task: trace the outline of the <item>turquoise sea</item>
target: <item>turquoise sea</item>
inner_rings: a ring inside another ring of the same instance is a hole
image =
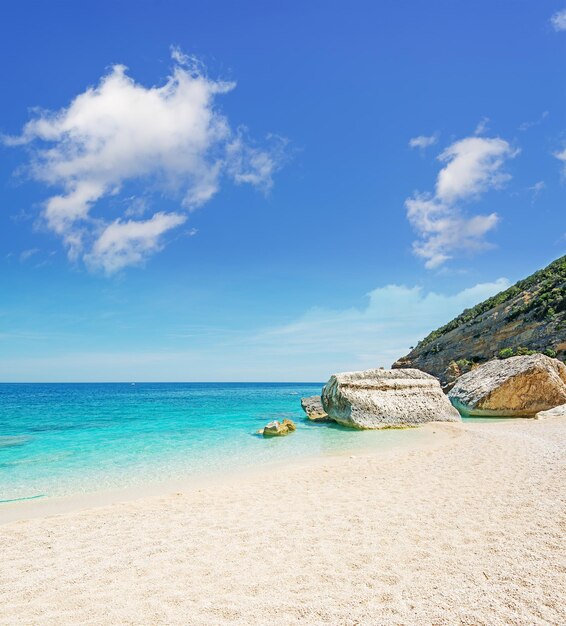
[[[306,420],[300,405],[300,397],[320,393],[322,384],[261,383],[257,384],[177,383],[110,384],[0,384],[0,499],[3,503],[20,499],[45,498],[129,487],[220,472],[235,472],[242,468],[328,453],[338,453],[355,448],[389,448],[393,442],[414,437],[410,431],[361,432],[344,429],[336,425],[314,424]],[[288,417],[297,423],[298,431],[286,437],[266,440],[254,433],[268,421]]]

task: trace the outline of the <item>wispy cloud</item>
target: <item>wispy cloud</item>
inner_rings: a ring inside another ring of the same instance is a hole
[[[49,252],[48,251],[47,256],[46,256],[41,260],[34,265],[34,268],[37,269],[44,267],[51,264],[53,260],[53,259],[57,253],[57,251],[53,250]]]
[[[262,332],[255,337],[247,339],[252,345],[264,346],[276,354],[303,353],[314,359],[323,362],[325,356],[333,355],[334,367],[355,368],[374,366],[387,366],[408,351],[409,347],[425,336],[431,329],[448,321],[466,308],[472,306],[509,286],[508,279],[501,278],[493,282],[479,284],[452,295],[424,291],[420,286],[389,285],[377,288],[367,294],[367,304],[362,308],[351,308],[335,310],[319,308],[311,309],[293,323]],[[340,364],[339,359],[347,361]]]
[[[488,190],[501,187],[510,179],[510,175],[502,170],[506,160],[514,157],[518,152],[505,140],[498,138],[488,138],[473,136],[457,141],[444,150],[438,157],[439,161],[445,164],[438,174],[434,193],[416,193],[405,201],[408,219],[420,238],[413,245],[414,253],[425,259],[425,266],[430,269],[438,267],[451,258],[456,251],[476,251],[487,247],[484,237],[498,222],[498,214],[467,216],[462,213],[461,205],[479,197]]]
[[[566,8],[556,12],[551,18],[551,23],[556,31],[566,31]]]
[[[533,121],[526,121],[519,125],[518,130],[525,131],[535,126],[542,124],[544,120],[548,117],[549,113],[548,111],[544,111],[539,118]]]
[[[216,98],[235,89],[235,83],[211,79],[197,60],[173,48],[174,70],[162,86],[145,87],[129,77],[124,66],[116,65],[93,87],[76,96],[69,106],[56,112],[38,111],[19,136],[2,138],[7,145],[30,145],[36,147],[30,167],[32,175],[38,180],[63,190],[46,200],[43,215],[47,226],[63,238],[71,259],[84,258],[93,267],[101,267],[110,272],[141,262],[149,255],[162,247],[162,241],[138,234],[159,231],[158,237],[186,220],[177,213],[156,212],[148,219],[123,222],[122,218],[140,216],[140,211],[152,213],[146,205],[132,206],[117,219],[106,219],[100,202],[120,193],[126,183],[141,181],[147,189],[174,198],[179,198],[180,210],[192,210],[206,203],[216,194],[224,177],[265,190],[271,187],[274,174],[281,162],[283,140],[270,136],[267,147],[260,147],[246,140],[242,130],[232,130],[227,118],[216,107]],[[119,236],[128,240],[124,245],[118,243]]]
[[[433,145],[437,143],[438,137],[436,133],[429,136],[421,135],[410,139],[409,144],[410,148],[415,148],[424,149]]]
[[[164,346],[158,351],[112,351],[65,353],[39,358],[22,355],[0,358],[0,377],[4,380],[32,379],[45,380],[47,372],[54,372],[59,380],[233,380],[286,380],[325,381],[332,372],[383,366],[388,366],[433,329],[447,322],[459,313],[509,286],[508,279],[500,278],[492,282],[481,283],[452,294],[427,291],[418,286],[390,285],[379,287],[367,294],[362,306],[333,309],[317,307],[282,325],[253,332],[201,327],[186,329],[174,336],[175,347],[169,350]]]
[[[40,248],[33,248],[31,249],[27,249],[21,252],[19,256],[20,263],[24,263],[32,257],[40,252]]]
[[[555,152],[554,155],[557,159],[561,161],[563,165],[563,173],[565,177],[566,175],[566,147],[560,151]]]
[[[477,136],[485,134],[487,132],[490,120],[488,117],[483,117],[478,123],[474,132],[474,136],[475,134]]]
[[[534,203],[539,196],[546,187],[546,183],[543,181],[538,181],[533,185],[527,188],[532,194],[532,202]]]

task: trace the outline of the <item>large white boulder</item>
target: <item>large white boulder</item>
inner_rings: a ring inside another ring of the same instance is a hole
[[[558,360],[540,354],[490,361],[461,376],[449,393],[449,397],[453,404],[464,414],[475,416],[532,417],[538,413],[566,403],[566,366]]]
[[[362,429],[373,429],[409,426],[435,421],[460,421],[460,416],[441,389],[439,382],[435,377],[415,369],[404,369],[386,370],[381,368],[362,371],[334,374],[322,390],[322,404],[329,417],[342,425]]]

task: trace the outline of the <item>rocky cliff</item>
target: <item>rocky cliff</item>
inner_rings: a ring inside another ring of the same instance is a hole
[[[416,368],[438,377],[444,386],[449,386],[459,375],[488,360],[538,352],[566,361],[566,256],[562,256],[548,266],[493,297],[462,313],[446,325],[432,332],[417,345],[411,352],[394,363],[392,368]]]

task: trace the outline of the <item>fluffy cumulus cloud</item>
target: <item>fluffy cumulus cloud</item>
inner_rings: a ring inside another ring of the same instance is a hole
[[[555,13],[551,18],[551,23],[556,31],[566,31],[566,8]]]
[[[437,143],[438,138],[436,134],[430,136],[422,135],[415,137],[411,138],[409,142],[409,147],[413,148],[417,148],[424,149],[433,145]]]
[[[498,223],[498,214],[468,216],[463,213],[462,205],[480,196],[488,190],[501,187],[511,178],[503,169],[504,163],[518,153],[504,139],[473,136],[457,141],[449,146],[437,158],[444,165],[438,174],[434,193],[416,193],[405,201],[408,219],[419,236],[413,247],[415,253],[424,259],[427,269],[437,268],[453,256],[456,251],[477,251],[486,247],[485,235]]]
[[[4,137],[5,144],[30,146],[32,150],[31,172],[34,178],[55,188],[57,192],[45,202],[43,216],[48,227],[62,238],[72,259],[83,258],[92,266],[111,272],[129,265],[142,263],[147,256],[162,247],[164,234],[186,221],[186,212],[203,205],[216,194],[224,177],[265,190],[270,188],[281,158],[281,141],[271,137],[270,147],[261,148],[246,141],[243,131],[232,129],[227,119],[216,107],[218,97],[234,89],[235,83],[209,78],[200,64],[177,49],[172,49],[174,68],[163,85],[147,87],[138,83],[128,75],[124,66],[116,64],[97,84],[75,97],[68,107],[55,112],[39,111],[25,126],[19,137]],[[170,214],[157,209],[149,219],[123,221],[136,210],[109,219],[104,216],[104,200],[115,199],[128,183],[141,183],[148,194],[178,200],[178,211]]]

